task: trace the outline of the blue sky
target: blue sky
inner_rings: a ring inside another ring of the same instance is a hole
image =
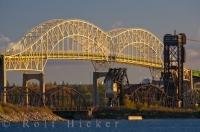
[[[27,32],[32,28],[42,22],[50,19],[61,18],[69,19],[72,18],[77,18],[86,20],[91,22],[106,30],[118,27],[142,27],[147,29],[154,33],[162,40],[163,35],[167,33],[171,33],[175,30],[186,33],[187,37],[193,39],[200,40],[200,0],[0,0],[0,48],[3,49],[10,43],[18,40]],[[73,83],[91,83],[93,69],[91,63],[87,62],[74,62],[69,61],[62,63],[57,61],[55,65],[49,64],[46,69],[46,80],[49,81],[55,80],[60,81],[64,80]],[[188,42],[186,46],[187,56],[187,61],[186,66],[195,69],[200,69],[200,43],[196,42]],[[141,68],[128,66],[129,77],[132,82],[136,82],[141,81],[144,76],[149,76],[148,68],[144,70]],[[16,81],[22,80],[17,76],[22,74],[14,73],[9,73],[8,79]],[[73,74],[73,76],[67,76]]]

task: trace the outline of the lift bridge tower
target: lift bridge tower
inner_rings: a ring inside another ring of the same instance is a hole
[[[183,84],[183,71],[184,73],[183,65],[185,61],[185,49],[184,45],[186,44],[186,35],[183,33],[181,33],[177,35],[176,34],[172,35],[170,34],[166,34],[164,37],[164,71],[162,77],[163,75],[164,88],[165,92],[169,98],[165,103],[166,106],[171,107],[175,107],[179,106],[180,107],[182,106],[183,98],[184,87]]]

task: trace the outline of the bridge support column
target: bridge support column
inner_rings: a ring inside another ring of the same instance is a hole
[[[45,99],[46,101],[45,96],[45,84],[44,73],[41,73],[41,77],[40,88],[42,100],[42,105],[45,106]]]
[[[34,79],[38,80],[40,84],[39,85],[40,87],[41,103],[40,105],[44,106],[45,104],[45,87],[44,74],[42,73],[38,73],[40,74],[23,74],[23,87],[27,88],[26,89],[26,105],[29,104],[28,90],[27,83],[29,80]]]
[[[6,71],[5,66],[5,62],[4,64],[5,60],[4,55],[0,55],[0,92],[3,97],[3,103],[7,103],[7,94],[6,96],[7,90],[6,88],[7,86]]]
[[[98,78],[103,77],[105,77],[107,73],[108,72],[93,72],[93,105],[94,107],[98,107],[99,105],[99,95],[98,86],[97,82]]]
[[[3,87],[4,85],[3,94],[3,103],[6,104],[7,102],[7,80],[5,68],[3,72],[4,72],[4,82]]]
[[[97,83],[97,79],[98,79],[96,74],[98,73],[94,72],[93,73],[93,106],[96,106],[94,107],[98,106],[98,98],[99,100],[98,94]]]
[[[23,102],[25,106],[27,106],[28,108],[29,102],[29,94],[28,96],[29,92],[28,87],[27,88],[27,83],[28,79],[26,82],[26,76],[25,78],[23,73],[23,88],[25,88],[25,102]]]

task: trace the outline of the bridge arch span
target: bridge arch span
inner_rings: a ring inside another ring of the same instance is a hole
[[[39,25],[34,28],[29,32],[19,41],[8,50],[5,54],[5,66],[6,71],[12,70],[31,71],[43,71],[46,64],[49,59],[57,60],[57,59],[80,60],[105,61],[114,61],[120,63],[125,63],[135,65],[140,65],[144,67],[162,68],[162,53],[163,45],[161,41],[153,34],[145,29],[137,28],[127,28],[115,29],[108,32],[103,31],[102,29],[86,21],[77,19],[68,20],[60,19],[53,19],[45,22]],[[127,52],[127,48],[130,52]]]
[[[33,29],[26,35],[15,45],[6,53],[9,54],[9,58],[14,58],[7,65],[11,66],[11,68],[7,68],[8,70],[11,69],[30,70],[43,71],[43,70],[48,59],[61,59],[65,57],[69,57],[68,59],[105,60],[106,61],[110,51],[109,46],[111,42],[111,37],[106,34],[103,30],[92,24],[88,22],[81,20],[76,19],[72,20],[60,20],[48,21],[45,23],[40,25]],[[44,31],[39,32],[45,24],[50,26]],[[70,39],[68,43],[69,47],[65,46],[67,42],[64,42],[65,39]],[[15,64],[18,62],[19,66]],[[20,63],[25,63],[21,65]]]
[[[151,63],[162,65],[162,58],[163,44],[154,34],[149,31],[145,29],[137,28],[132,28],[124,29],[126,28],[122,28],[120,29],[109,33],[116,35],[112,37],[113,43],[113,48],[114,46],[116,56],[118,56],[119,60],[117,61],[122,61],[122,62],[126,60],[137,61],[137,59],[140,60],[142,66],[144,61],[146,63],[150,65],[151,65]],[[127,55],[128,51],[126,51],[127,47],[129,49],[130,53],[128,54]]]
[[[64,19],[51,19],[53,20],[48,20],[34,27],[29,31],[24,34],[24,35],[20,40],[9,47],[8,47],[9,49],[7,50],[7,54],[11,55],[15,55],[20,53],[21,52],[22,52],[31,46],[31,44],[37,40],[38,40],[40,36],[49,30],[56,25],[64,21]],[[31,43],[29,43],[30,41]]]

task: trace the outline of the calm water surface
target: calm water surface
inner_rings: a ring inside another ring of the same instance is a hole
[[[149,132],[200,132],[200,119],[144,119],[146,120],[139,121],[117,120],[71,120],[63,122],[27,122],[25,121],[21,123],[17,123],[1,122],[0,131],[1,132],[37,132],[41,132],[39,131],[46,132],[98,132]]]

